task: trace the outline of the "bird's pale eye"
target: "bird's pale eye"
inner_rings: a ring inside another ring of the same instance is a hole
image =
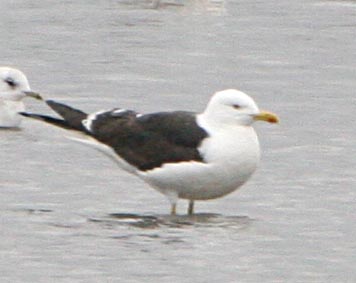
[[[7,78],[4,80],[11,88],[15,88],[17,85],[17,83],[11,78]]]

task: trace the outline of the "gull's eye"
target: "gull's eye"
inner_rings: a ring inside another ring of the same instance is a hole
[[[4,80],[11,88],[15,88],[17,85],[17,83],[11,78],[7,78]]]
[[[242,107],[240,105],[236,104],[234,104],[233,107],[235,109],[240,109]]]

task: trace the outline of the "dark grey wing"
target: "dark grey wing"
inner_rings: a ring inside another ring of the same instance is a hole
[[[166,138],[170,143],[190,148],[194,148],[198,147],[202,140],[208,136],[206,131],[201,128],[196,122],[196,114],[192,112],[180,111],[176,111],[174,112],[163,112],[151,114],[144,115],[138,118],[137,121],[146,131],[153,133]]]
[[[80,131],[113,148],[116,153],[130,164],[143,171],[150,170],[168,163],[188,161],[196,161],[203,162],[203,158],[197,149],[204,138],[208,137],[208,133],[196,123],[196,114],[189,112],[164,112],[145,115],[141,115],[133,111],[121,109],[116,109],[108,111],[100,111],[89,115],[79,110],[57,102],[49,100],[45,102],[64,119],[60,119],[44,115],[27,113],[21,113],[22,115],[43,121],[65,129]]]
[[[132,111],[124,111],[120,110],[120,115],[115,115],[115,111],[96,115],[90,122],[90,134],[99,141],[113,148],[118,155],[132,165],[143,171],[153,169],[161,166],[166,163],[189,161],[204,161],[197,148],[200,144],[202,140],[208,136],[207,132],[196,124],[196,114],[188,112],[166,112],[144,115],[137,115],[137,113]]]

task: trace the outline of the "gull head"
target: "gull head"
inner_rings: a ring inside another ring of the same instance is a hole
[[[31,97],[37,99],[42,99],[38,93],[32,91],[29,85],[29,83],[25,75],[19,70],[13,68],[7,67],[0,67],[0,99],[4,100],[15,101],[19,101],[26,97]]]
[[[255,102],[251,97],[244,93],[240,91],[233,89],[230,89],[217,92],[213,95],[206,109],[203,114],[204,118],[214,123],[219,124],[232,124],[236,125],[247,126],[251,125],[254,121],[265,121],[271,123],[278,123],[279,121],[278,116],[272,112],[264,111],[260,110]]]

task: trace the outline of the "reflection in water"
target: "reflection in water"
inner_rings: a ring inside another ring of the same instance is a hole
[[[194,1],[188,0],[144,0],[142,1],[125,1],[125,5],[139,6],[151,9],[166,9],[177,8],[189,11],[196,12],[209,12],[214,13],[221,12],[225,11],[225,0],[198,0]]]
[[[252,220],[246,216],[226,216],[218,214],[203,213],[195,214],[191,216],[187,215],[180,216],[162,215],[141,215],[135,214],[115,213],[113,214],[109,214],[108,217],[100,218],[89,218],[89,221],[114,226],[119,225],[129,226],[146,229],[153,229],[163,227],[185,228],[188,227],[199,227],[214,228],[218,227],[237,228],[246,228]]]
[[[49,209],[25,209],[24,211],[29,213],[30,214],[40,214],[53,212],[53,210]]]

